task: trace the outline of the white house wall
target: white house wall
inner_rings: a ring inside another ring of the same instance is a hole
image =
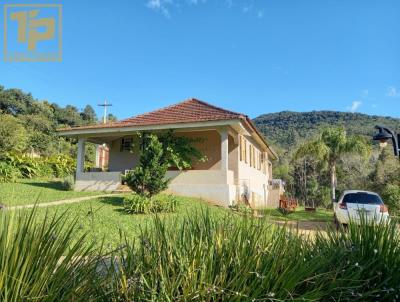
[[[217,203],[226,206],[236,203],[241,199],[241,190],[246,186],[250,204],[254,207],[263,207],[267,206],[268,194],[268,181],[271,177],[268,167],[268,159],[265,157],[265,166],[259,170],[255,167],[250,166],[250,157],[249,146],[253,145],[258,151],[262,151],[259,144],[249,136],[246,136],[247,142],[247,163],[244,161],[240,161],[240,149],[238,133],[230,127],[228,139],[228,171],[221,170],[221,138],[220,133],[216,130],[188,131],[182,131],[176,134],[194,138],[200,138],[203,140],[194,145],[209,159],[205,162],[195,161],[193,165],[193,170],[183,172],[179,171],[168,171],[167,177],[172,177],[168,191],[176,194],[203,198]],[[109,173],[116,173],[131,169],[138,165],[139,157],[139,142],[138,137],[131,134],[124,137],[133,139],[134,146],[132,152],[125,150],[121,150],[121,138],[115,140],[109,143],[110,152],[109,161]],[[79,179],[77,174],[77,182],[82,181],[78,184],[79,189],[92,188],[100,188],[102,184],[107,188],[115,187],[116,175],[112,175],[112,179],[101,179],[96,184],[96,173],[91,173],[85,177],[91,179]],[[101,178],[107,177],[97,174]],[[112,181],[106,184],[105,181]],[[109,185],[114,181],[113,186]],[[263,153],[267,156],[267,152]]]

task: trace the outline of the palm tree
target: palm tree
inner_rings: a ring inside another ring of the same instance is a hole
[[[333,202],[336,198],[336,194],[335,194],[337,182],[336,175],[336,171],[337,163],[343,155],[351,153],[357,153],[366,158],[370,153],[371,149],[370,145],[366,140],[366,139],[360,136],[348,136],[345,129],[342,127],[338,128],[325,128],[316,139],[307,142],[299,147],[295,154],[295,158],[299,159],[308,156],[312,156],[327,163],[329,168],[331,187]]]

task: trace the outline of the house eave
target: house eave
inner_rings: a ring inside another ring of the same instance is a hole
[[[195,122],[168,124],[147,125],[139,126],[108,127],[90,128],[78,128],[80,127],[65,129],[60,129],[57,131],[59,136],[70,137],[82,137],[99,136],[113,134],[120,134],[136,132],[141,131],[156,131],[174,129],[189,129],[204,128],[217,127],[232,126],[235,128],[240,129],[240,119],[232,119],[230,120],[221,120],[213,121]],[[246,130],[242,129],[241,132]]]

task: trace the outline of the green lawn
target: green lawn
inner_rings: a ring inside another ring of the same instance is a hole
[[[285,215],[277,209],[268,209],[260,211],[268,218],[269,216],[272,220],[291,221],[308,221],[333,222],[333,211],[328,210],[320,208],[317,209],[316,212],[306,212],[303,207],[299,207],[293,212]]]
[[[93,196],[92,200],[84,201],[79,203],[62,205],[36,209],[40,219],[47,213],[52,214],[56,213],[60,214],[65,212],[70,221],[77,217],[78,225],[77,235],[88,232],[88,243],[94,241],[98,246],[104,240],[107,249],[115,248],[121,243],[120,234],[125,234],[131,239],[136,237],[140,233],[140,228],[150,225],[153,215],[140,215],[142,214],[131,215],[124,212],[123,205],[123,195],[102,198],[94,196],[103,192],[83,192],[63,191],[60,182],[56,181],[40,180],[22,180],[16,183],[10,183],[0,184],[0,203],[8,205],[8,206],[48,202],[84,196]],[[227,209],[210,205],[198,199],[192,198],[178,197],[179,203],[176,213],[171,213],[159,215],[169,223],[177,225],[180,223],[185,215],[189,215],[198,210],[206,209],[211,211],[212,215],[222,215],[231,211]],[[287,221],[291,220],[304,221],[315,221],[332,222],[332,212],[322,209],[318,209],[316,213],[305,212],[303,208],[298,208],[295,212],[285,215],[275,209],[261,210],[267,221]]]
[[[78,219],[78,228],[76,236],[88,232],[87,243],[94,242],[99,246],[104,239],[106,250],[117,248],[121,243],[120,234],[125,234],[129,240],[136,238],[140,233],[141,228],[151,225],[153,214],[127,214],[123,208],[123,196],[104,197],[73,204],[69,204],[37,209],[40,218],[44,216],[46,212],[51,215],[55,213],[60,214],[65,212],[68,217],[68,219],[72,221],[74,217]],[[158,214],[169,224],[173,224],[178,226],[186,215],[190,215],[200,210],[209,210],[214,217],[228,213],[235,213],[230,210],[225,208],[210,205],[203,201],[195,198],[181,197],[177,197],[179,201],[178,207],[175,213]],[[288,221],[292,220],[303,221],[313,221],[332,222],[332,212],[327,210],[318,209],[316,213],[305,212],[303,207],[292,213],[285,215],[275,209],[271,209],[263,210],[266,221]]]
[[[60,205],[37,209],[40,221],[47,211],[51,215],[55,213],[58,215],[65,212],[71,222],[75,216],[78,220],[78,228],[76,236],[88,232],[88,243],[94,241],[99,247],[104,237],[105,247],[108,250],[118,247],[121,242],[120,237],[121,233],[126,234],[128,239],[134,239],[140,232],[140,228],[150,224],[153,214],[128,214],[124,212],[123,205],[123,196],[114,196],[110,197],[96,198],[92,200],[73,204]],[[178,197],[179,204],[175,213],[169,213],[158,215],[169,223],[178,225],[184,217],[198,210],[207,209],[215,216],[230,212],[230,210],[216,206],[212,206],[200,200],[194,198]]]
[[[63,191],[60,181],[50,180],[41,180],[33,179],[31,180],[21,180],[15,183],[0,183],[0,204],[4,204],[7,206],[21,205],[38,203],[49,202],[77,197],[101,195],[105,193],[101,192],[85,192]]]

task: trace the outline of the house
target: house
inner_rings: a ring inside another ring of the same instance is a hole
[[[166,175],[170,180],[168,191],[175,194],[203,198],[227,206],[243,201],[254,207],[276,206],[279,200],[269,191],[276,190],[275,186],[270,185],[272,181],[272,161],[277,159],[277,155],[270,147],[262,135],[246,115],[226,110],[196,99],[189,99],[180,103],[164,108],[123,120],[105,124],[59,129],[60,136],[78,138],[78,147],[76,181],[76,190],[115,190],[120,186],[122,174],[127,170],[133,169],[137,164],[139,159],[138,138],[137,133],[141,131],[157,132],[173,130],[176,135],[180,135],[201,139],[195,145],[208,159],[204,162],[194,162],[192,169],[183,171],[175,170],[168,171]],[[107,145],[109,152],[108,167],[107,171],[89,172],[84,172],[85,142]]]

